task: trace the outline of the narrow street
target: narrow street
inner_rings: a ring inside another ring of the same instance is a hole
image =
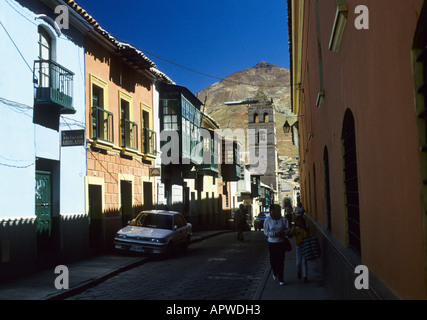
[[[332,300],[427,300],[427,0],[384,1],[299,0],[245,1],[180,1],[0,0],[0,107],[0,174],[2,178],[0,224],[0,300],[139,300],[172,304],[176,301],[232,301],[230,305],[245,301]],[[274,215],[278,213],[293,225],[289,233],[292,249],[286,247],[284,279],[276,268],[274,251],[285,228]],[[190,248],[164,258],[147,254],[169,252],[179,245]],[[254,231],[247,231],[243,242],[237,239],[237,232],[246,222]],[[275,220],[268,239],[259,228],[269,229],[271,218]],[[130,249],[132,253],[114,252],[117,248]]]
[[[265,271],[268,266],[268,253],[265,236],[262,232],[245,232],[245,242],[236,241],[236,232],[228,233],[213,237],[190,245],[186,253],[179,253],[168,259],[151,259],[142,265],[118,275],[86,291],[69,298],[73,300],[189,300],[252,300]]]

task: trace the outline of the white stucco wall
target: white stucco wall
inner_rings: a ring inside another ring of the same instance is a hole
[[[19,2],[8,0],[0,1],[0,56],[3,60],[0,64],[0,194],[1,205],[0,217],[18,217],[34,215],[34,205],[36,157],[60,161],[60,213],[84,213],[84,177],[86,173],[86,154],[84,146],[74,147],[60,147],[61,130],[85,129],[85,104],[83,35],[72,28],[54,39],[56,50],[56,62],[75,73],[73,85],[73,106],[77,112],[73,115],[61,116],[59,132],[33,123],[34,90],[32,69],[38,57],[38,27],[41,23],[55,35],[55,31],[47,22],[36,18],[36,14],[52,14],[52,10],[36,1],[31,3],[31,8],[23,7]]]

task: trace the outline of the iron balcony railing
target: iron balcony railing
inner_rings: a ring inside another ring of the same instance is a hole
[[[142,142],[143,152],[144,154],[155,155],[156,153],[156,132],[148,128],[143,128]]]
[[[131,121],[127,119],[122,119],[121,124],[121,137],[122,147],[128,148],[136,150],[138,149],[138,125],[134,122]]]
[[[114,131],[114,127],[113,114],[110,112],[99,107],[94,106],[92,109],[92,139],[97,140],[107,141],[108,142],[113,143]]]
[[[53,104],[61,107],[61,113],[75,113],[73,106],[73,79],[74,73],[52,60],[36,60],[34,63],[34,79],[36,87],[36,94],[35,99],[37,104]]]

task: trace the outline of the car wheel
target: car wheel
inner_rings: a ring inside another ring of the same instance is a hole
[[[165,253],[165,256],[168,257],[172,256],[174,249],[173,243],[174,242],[170,241],[167,246]]]
[[[190,244],[191,240],[190,241],[190,236],[188,236],[185,241],[182,248],[183,252],[185,252]]]

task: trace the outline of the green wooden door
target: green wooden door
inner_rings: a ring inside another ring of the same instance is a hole
[[[35,209],[37,225],[37,232],[40,234],[46,234],[50,236],[52,228],[52,197],[51,176],[51,172],[37,171],[36,174],[35,202]]]

